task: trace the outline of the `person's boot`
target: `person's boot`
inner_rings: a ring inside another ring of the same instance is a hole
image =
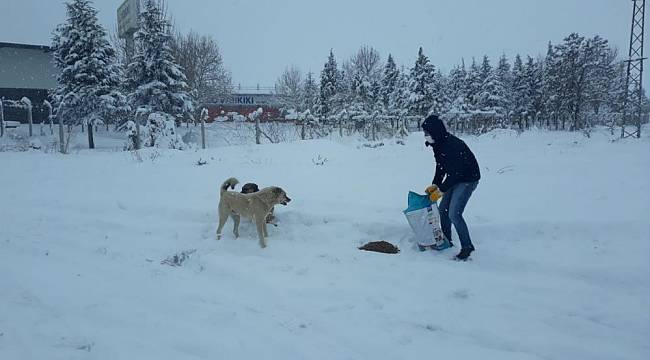
[[[468,248],[462,248],[460,252],[456,255],[454,259],[457,260],[462,261],[466,261],[469,257],[471,253],[475,250],[473,246],[472,246]]]

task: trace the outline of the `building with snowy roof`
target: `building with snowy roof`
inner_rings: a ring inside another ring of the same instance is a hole
[[[0,99],[20,101],[24,96],[29,99],[33,105],[33,122],[38,123],[47,119],[48,113],[43,103],[48,97],[49,91],[56,88],[58,71],[54,65],[52,49],[48,46],[0,42]],[[27,122],[26,111],[20,107],[10,106],[5,106],[4,110],[5,120]]]

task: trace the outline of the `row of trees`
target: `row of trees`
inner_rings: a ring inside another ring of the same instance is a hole
[[[408,69],[398,67],[391,54],[383,63],[377,50],[368,46],[363,47],[339,67],[331,50],[317,84],[310,72],[303,78],[297,67],[287,68],[277,81],[276,90],[283,97],[285,111],[310,114],[324,122],[339,122],[349,120],[362,123],[362,127],[382,127],[399,128],[401,120],[412,118],[420,119],[430,113],[440,114],[461,129],[472,131],[485,131],[495,127],[515,127],[521,129],[534,125],[558,129],[580,130],[592,126],[596,119],[615,119],[622,112],[625,101],[625,65],[617,56],[617,52],[601,37],[586,38],[574,32],[557,45],[549,43],[546,55],[537,57],[516,55],[512,64],[503,54],[494,66],[486,55],[478,63],[474,58],[468,67],[464,61],[445,74],[435,66],[420,47],[415,64]]]
[[[72,0],[66,4],[67,20],[55,29],[52,43],[55,63],[59,70],[58,86],[52,93],[55,116],[70,125],[91,125],[99,122],[110,123],[120,126],[131,120],[139,131],[140,119],[147,119],[148,138],[146,144],[156,145],[156,138],[163,135],[174,135],[175,120],[180,117],[193,119],[196,105],[216,95],[229,92],[231,88],[230,74],[225,70],[218,46],[212,38],[192,33],[186,35],[174,34],[161,2],[154,0],[145,0],[139,18],[139,29],[135,35],[135,47],[133,56],[129,58],[123,42],[109,43],[106,30],[98,23],[97,12],[90,0]],[[88,126],[89,147],[94,148],[92,126]]]

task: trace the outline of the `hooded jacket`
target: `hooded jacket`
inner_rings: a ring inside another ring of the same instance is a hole
[[[457,184],[465,182],[474,182],[480,180],[480,172],[478,163],[474,155],[467,145],[460,139],[449,133],[445,127],[444,123],[435,115],[431,115],[426,118],[422,125],[423,130],[431,136],[434,140],[433,144],[426,142],[427,146],[431,146],[433,150],[436,163],[436,172],[432,183],[438,186],[441,192],[445,192]]]

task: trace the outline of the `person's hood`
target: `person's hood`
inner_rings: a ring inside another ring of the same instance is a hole
[[[442,120],[436,115],[429,115],[422,124],[422,128],[426,133],[430,134],[433,139],[435,143],[441,142],[449,136],[449,134]]]

